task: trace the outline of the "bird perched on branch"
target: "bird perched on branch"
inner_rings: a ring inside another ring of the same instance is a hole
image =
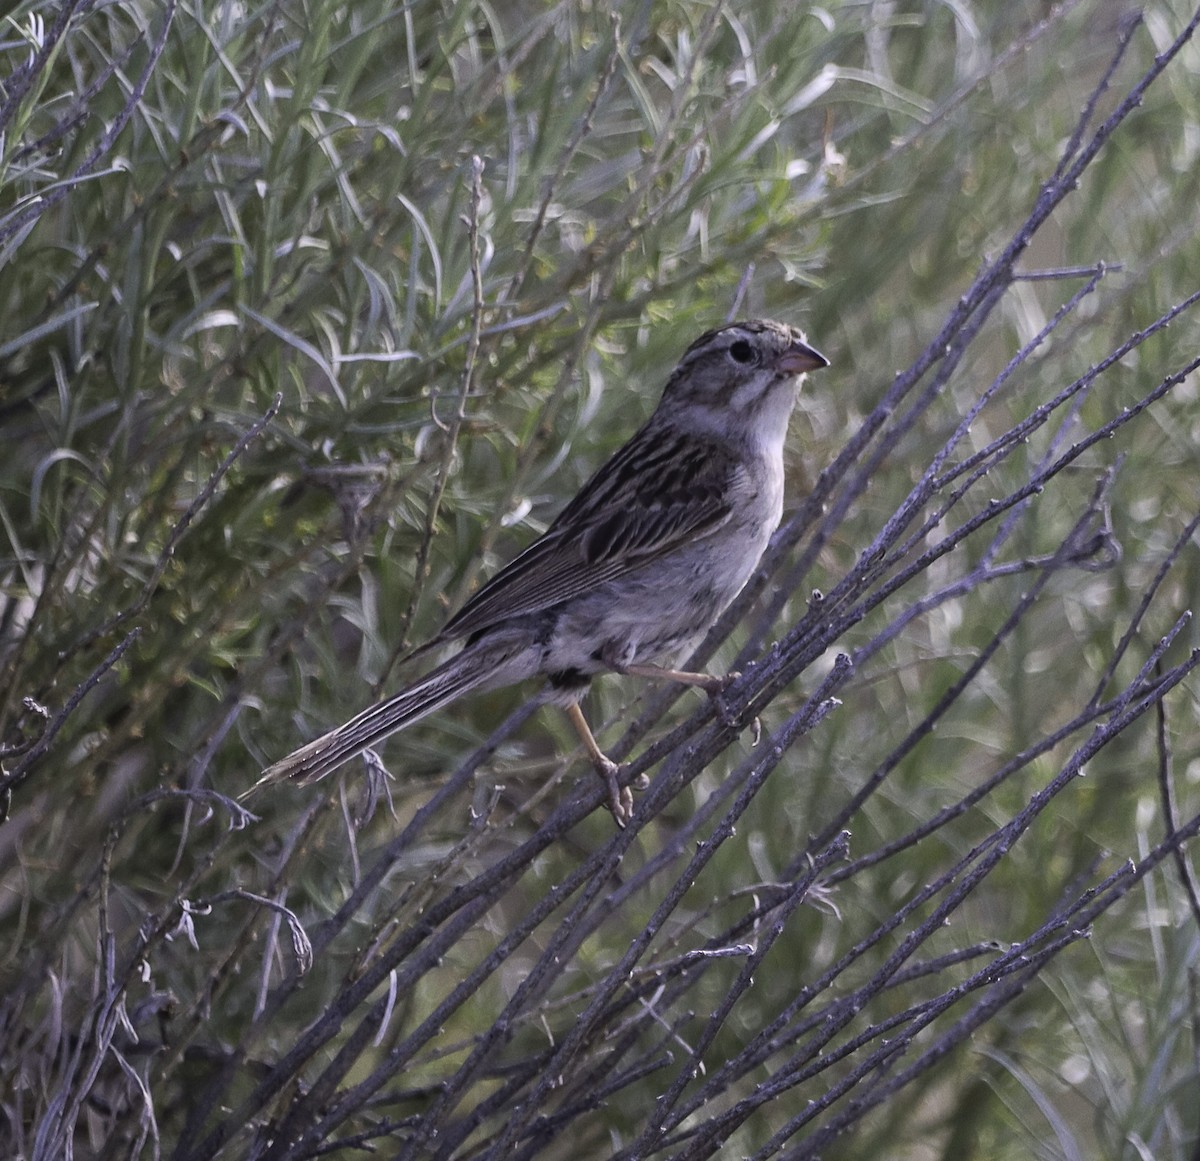
[[[632,816],[632,794],[594,738],[578,704],[593,677],[606,671],[680,682],[718,693],[731,679],[674,669],[691,652],[750,577],[782,515],[783,448],[789,420],[804,374],[829,364],[791,325],[751,319],[706,332],[688,347],[669,378],[657,408],[641,429],[597,471],[541,537],[480,588],[419,653],[462,639],[463,649],[415,682],[267,768],[254,788],[287,780],[306,783],[322,778],[356,755],[472,690],[507,685],[537,676],[548,679],[544,699],[564,706],[608,792],[609,806],[621,826]]]

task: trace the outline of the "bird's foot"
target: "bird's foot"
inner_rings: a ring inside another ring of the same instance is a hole
[[[742,674],[738,671],[731,671],[725,675],[711,678],[710,683],[702,687],[708,694],[723,724],[732,729],[740,729],[740,723],[723,696],[725,692]]]
[[[711,677],[711,684],[703,686],[711,699],[722,723],[730,729],[740,730],[746,725],[731,709],[724,697],[725,691],[742,676],[740,672],[735,670],[720,677]],[[750,724],[753,736],[751,746],[757,746],[761,738],[762,728],[760,718],[756,714]]]
[[[618,826],[623,829],[633,817],[633,797],[630,787],[620,785],[618,777],[621,766],[602,755],[593,756],[593,766],[608,790],[608,805]],[[644,775],[639,780],[644,780]]]

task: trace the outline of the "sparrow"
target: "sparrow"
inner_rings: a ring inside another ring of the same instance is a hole
[[[251,790],[282,781],[313,783],[394,733],[474,691],[545,678],[544,700],[564,707],[605,787],[612,814],[622,827],[633,815],[632,793],[619,783],[619,766],[603,753],[578,704],[594,676],[610,672],[683,683],[717,693],[732,679],[677,669],[750,578],[781,518],[784,488],[783,451],[790,417],[805,374],[828,366],[828,360],[793,326],[767,320],[746,320],[710,330],[692,342],[676,365],[650,418],[590,479],[539,538],[483,585],[415,656],[460,640],[462,649],[419,679],[267,768]]]

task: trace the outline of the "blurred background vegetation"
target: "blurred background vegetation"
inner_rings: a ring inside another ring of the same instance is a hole
[[[1062,740],[921,840],[822,884],[788,918],[688,1079],[679,1075],[746,955],[686,958],[738,925],[773,884],[802,877],[811,836],[846,826],[849,858],[862,860],[949,808],[1090,703],[1130,682],[1200,588],[1194,541],[1172,554],[1200,502],[1200,414],[1193,375],[1061,473],[1013,532],[1023,559],[1053,553],[1110,467],[1111,559],[1056,576],[951,709],[846,818],[853,796],[977,658],[1031,583],[1026,570],[930,604],[837,691],[842,705],[789,750],[662,927],[646,962],[682,984],[668,1007],[645,989],[572,1066],[577,1105],[539,1089],[538,1124],[498,1135],[712,826],[697,813],[752,750],[742,737],[640,829],[520,1019],[499,1018],[562,929],[552,907],[409,1052],[404,1041],[532,913],[616,839],[608,815],[560,809],[594,787],[559,715],[541,711],[463,767],[530,689],[480,695],[389,742],[385,786],[356,767],[308,792],[283,788],[234,808],[262,767],[397,685],[400,653],[433,633],[473,585],[530,540],[651,409],[670,365],[695,335],[737,313],[798,323],[834,364],[807,387],[788,448],[793,510],[1029,214],[1123,35],[1130,42],[1095,110],[1102,120],[1194,16],[1184,3],[1069,2],[616,2],[107,3],[18,1],[0,25],[0,733],[9,788],[0,846],[0,1133],[6,1156],[358,1156],[367,1142],[394,1156],[617,1156],[644,1132],[660,1094],[677,1082],[698,1110],[640,1156],[810,1156],[809,1127],[788,1125],[855,1065],[798,1076],[703,1146],[687,1134],[784,1075],[771,1051],[719,1093],[702,1087],[831,967],[1030,802],[1081,739]],[[1173,862],[1130,887],[965,1040],[820,1144],[824,1157],[1196,1157],[1196,922]],[[1188,42],[1020,257],[1023,271],[1108,266],[1097,288],[972,423],[964,460],[1196,290],[1200,45]],[[1196,684],[1187,678],[1167,698],[1162,747],[1150,716],[1106,746],[919,951],[933,995],[945,995],[973,969],[940,959],[1024,941],[1076,894],[1151,851],[1167,831],[1157,770],[1168,751],[1179,821],[1200,811]],[[1082,280],[1013,281],[957,366],[797,574],[785,555],[747,621],[759,646],[782,636],[849,571],[983,391]],[[1197,355],[1198,326],[1188,312],[1113,367],[1080,404],[1072,438],[1099,428]],[[835,643],[850,653],[984,560],[985,542],[934,562]],[[420,957],[423,917],[461,897],[460,929],[418,970],[399,958],[380,986],[350,997],[371,960],[410,936]],[[1020,485],[1052,444],[1038,431],[964,500],[971,515]],[[611,678],[588,698],[605,741],[643,710],[639,683]],[[878,938],[832,989],[844,995],[879,972],[910,927]],[[761,715],[768,734],[804,703],[828,662],[791,684]],[[916,1002],[883,989],[827,1053]],[[655,739],[702,707],[687,694],[649,728]],[[379,1069],[388,1075],[351,1111],[338,1104]],[[1178,663],[1198,641],[1188,625],[1165,656]],[[710,664],[732,665],[745,625]]]

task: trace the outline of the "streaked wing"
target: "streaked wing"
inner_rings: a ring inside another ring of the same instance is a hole
[[[543,536],[486,583],[437,636],[439,641],[475,634],[511,617],[539,611],[585,593],[640,566],[686,542],[708,535],[728,519],[730,506],[726,499],[737,464],[728,450],[716,443],[645,427],[590,479]]]

